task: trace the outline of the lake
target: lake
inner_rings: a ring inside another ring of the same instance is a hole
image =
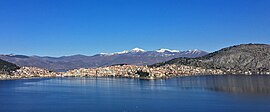
[[[163,80],[144,80],[120,78],[57,78],[35,79],[10,80],[0,81],[0,112],[84,112],[181,112],[207,112],[211,111],[216,112],[270,112],[270,76],[201,76],[197,77],[190,77],[174,78]]]

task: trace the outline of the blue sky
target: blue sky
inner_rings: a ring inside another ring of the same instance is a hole
[[[120,51],[137,47],[149,50],[153,50],[161,48],[165,48],[182,50],[195,49],[199,49],[211,52],[227,46],[244,43],[261,43],[270,44],[270,0],[0,0],[0,54],[11,54],[9,53],[31,55],[56,56],[80,54],[91,55],[102,52],[111,52]]]

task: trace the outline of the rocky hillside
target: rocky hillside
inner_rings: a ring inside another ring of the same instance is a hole
[[[245,73],[247,72],[251,74],[262,73],[266,72],[266,71],[270,72],[270,45],[264,44],[243,44],[239,45],[233,46],[226,48],[220,50],[201,57],[195,58],[177,58],[163,63],[159,63],[152,66],[162,66],[167,64],[171,64],[184,65],[201,67],[206,68],[220,69],[226,71],[238,71],[238,73]]]
[[[126,50],[121,52],[109,53],[102,53],[91,56],[79,55],[68,56],[56,57],[47,57],[35,56],[13,55],[0,55],[0,59],[22,66],[35,67],[42,68],[54,71],[65,71],[80,68],[92,68],[99,67],[108,66],[116,64],[123,64],[144,65],[148,65],[166,61],[176,58],[181,57],[197,57],[202,56],[207,54],[209,53],[199,50],[194,50],[182,51],[166,49],[161,49],[154,51],[147,51],[142,49],[136,48],[135,48],[131,50]]]
[[[8,62],[0,59],[0,74],[8,74],[12,72],[13,71],[17,70],[19,67],[16,65]]]

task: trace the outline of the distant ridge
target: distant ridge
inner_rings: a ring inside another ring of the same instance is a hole
[[[221,50],[217,51],[201,57],[193,58],[179,58],[173,59],[169,61],[152,65],[153,66],[162,66],[167,64],[171,64],[184,65],[200,67],[207,68],[220,69],[225,71],[230,70],[240,71],[245,72],[250,72],[254,74],[258,73],[259,72],[263,72],[270,71],[270,45],[266,44],[240,44],[242,45],[237,45],[221,49]]]
[[[184,51],[165,49],[161,49],[153,51],[148,51],[138,48],[134,48],[134,49],[122,51],[121,52],[109,53],[102,53],[91,56],[79,55],[68,56],[58,57],[45,57],[35,56],[13,55],[15,54],[7,55],[0,55],[0,59],[2,59],[9,62],[17,64],[19,66],[26,66],[43,68],[54,71],[65,71],[80,68],[91,68],[107,66],[118,64],[122,64],[143,65],[148,65],[166,61],[176,58],[181,57],[197,57],[202,56],[208,54],[207,52],[199,50],[192,50]]]

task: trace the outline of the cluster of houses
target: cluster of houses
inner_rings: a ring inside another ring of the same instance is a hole
[[[103,67],[95,68],[82,68],[66,71],[68,72],[54,72],[47,70],[39,68],[33,67],[22,67],[16,71],[15,71],[10,75],[6,75],[0,74],[0,80],[11,79],[31,78],[36,77],[122,77],[133,78],[150,79],[154,79],[167,78],[181,76],[205,75],[213,75],[234,74],[244,74],[249,75],[252,73],[248,72],[239,72],[230,70],[224,71],[223,71],[219,69],[207,69],[199,67],[192,66],[178,65],[166,65],[159,67],[138,66],[136,65],[116,65],[112,66]],[[267,73],[262,73],[265,74],[270,74],[270,72],[265,72]]]
[[[201,75],[208,74],[206,75],[213,74],[222,74],[226,73],[221,70],[217,69],[206,69],[198,67],[179,65],[167,65],[159,67],[138,66],[135,65],[115,65],[117,66],[112,66],[96,68],[82,68],[68,71],[62,74],[64,76],[78,76],[85,77],[83,76],[94,77],[102,77],[106,76],[119,77],[139,78],[153,79],[162,78],[167,78],[177,76],[184,76],[197,75]]]
[[[21,68],[15,71],[11,74],[7,75],[2,74],[1,76],[0,74],[0,80],[3,79],[1,80],[10,79],[19,79],[26,78],[41,77],[56,77],[61,75],[58,73],[43,69],[35,67],[21,67]]]

